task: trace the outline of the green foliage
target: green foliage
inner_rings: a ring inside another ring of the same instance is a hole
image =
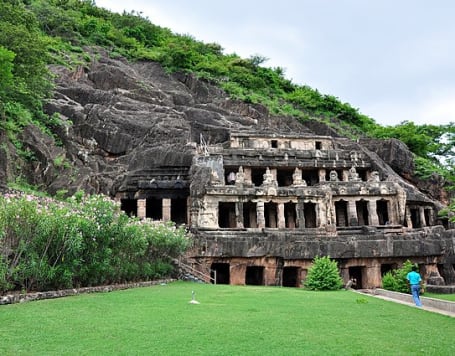
[[[399,292],[404,293],[410,293],[406,278],[407,274],[411,271],[414,264],[407,260],[401,268],[387,272],[382,278],[382,287],[385,289]]]
[[[342,288],[343,284],[342,280],[339,274],[337,263],[336,261],[332,260],[327,255],[322,257],[317,257],[313,260],[313,264],[309,270],[308,269],[308,274],[304,284],[305,287],[311,290],[337,290]]]
[[[187,248],[189,241],[183,228],[177,228],[172,225],[155,225],[150,222],[130,218],[121,211],[119,206],[103,196],[84,196],[78,194],[64,202],[57,202],[47,198],[39,198],[33,195],[25,195],[17,196],[8,194],[0,198],[0,287],[5,290],[15,286],[25,290],[44,290],[152,279],[168,275],[172,270],[171,259],[179,255]]]

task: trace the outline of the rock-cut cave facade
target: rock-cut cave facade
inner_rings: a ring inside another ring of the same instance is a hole
[[[116,196],[127,213],[141,217],[164,221],[171,220],[178,224],[187,224],[195,242],[183,261],[215,283],[245,285],[302,286],[315,257],[328,256],[337,261],[344,282],[355,279],[357,288],[380,288],[384,273],[399,267],[407,260],[419,264],[421,272],[430,283],[441,284],[455,282],[454,265],[451,261],[453,248],[453,238],[447,222],[440,219],[434,202],[421,195],[410,194],[403,184],[386,176],[363,150],[348,150],[339,148],[331,137],[237,132],[231,132],[229,141],[221,145],[197,145],[191,166],[165,166],[152,168],[146,176],[136,177],[135,187],[118,192]]]

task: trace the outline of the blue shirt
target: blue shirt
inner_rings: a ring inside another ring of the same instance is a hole
[[[421,281],[421,277],[420,274],[414,271],[412,271],[407,274],[407,279],[411,285],[419,285]]]

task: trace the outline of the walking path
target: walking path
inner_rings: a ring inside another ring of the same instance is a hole
[[[375,289],[373,290],[355,290],[355,292],[362,294],[367,295],[402,304],[407,305],[412,307],[416,307],[411,295],[402,293],[389,291],[381,289]],[[449,316],[455,318],[455,302],[452,302],[438,299],[425,297],[421,296],[422,305],[421,309]]]

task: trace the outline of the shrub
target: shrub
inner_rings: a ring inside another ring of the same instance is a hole
[[[313,264],[308,272],[307,278],[304,283],[305,287],[311,290],[335,290],[340,289],[343,285],[342,279],[339,274],[337,263],[336,261],[332,260],[327,256],[322,257],[317,257],[313,260]]]
[[[148,280],[169,275],[172,271],[172,260],[184,251],[189,244],[185,229],[176,227],[171,223],[158,225],[152,222],[129,217],[121,211],[119,205],[104,196],[88,196],[79,193],[63,202],[31,195],[6,194],[0,197],[0,291],[6,291],[14,286],[23,290],[33,290],[37,291],[143,280]]]
[[[385,289],[399,292],[404,293],[410,293],[406,278],[407,274],[411,271],[414,264],[408,260],[403,264],[402,268],[390,271],[385,274],[382,279],[382,287]]]

